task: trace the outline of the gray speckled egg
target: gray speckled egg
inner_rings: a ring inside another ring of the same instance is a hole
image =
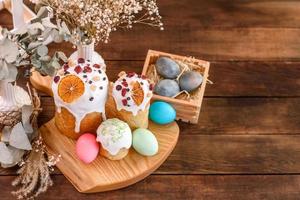
[[[180,73],[180,69],[178,64],[173,60],[167,57],[161,57],[157,59],[156,64],[156,69],[158,73],[159,74],[165,78],[173,79],[177,77]]]
[[[179,83],[181,90],[187,90],[185,91],[190,92],[198,88],[201,84],[203,80],[203,76],[199,73],[194,71],[187,71],[189,72],[185,72],[181,77],[180,76]]]
[[[166,79],[159,81],[156,85],[155,84],[154,93],[159,95],[164,96],[171,97],[179,93],[180,91],[180,89],[178,83],[176,81],[168,79]]]

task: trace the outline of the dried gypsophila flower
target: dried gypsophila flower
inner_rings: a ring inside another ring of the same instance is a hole
[[[124,28],[131,29],[133,25],[138,23],[148,25],[155,27],[159,27],[163,31],[163,25],[156,1],[157,0],[43,0],[42,3],[51,7],[55,13],[56,17],[66,22],[72,33],[72,39],[74,44],[83,43],[88,43],[94,40],[96,44],[101,41],[107,43],[111,32],[115,31],[119,28]]]

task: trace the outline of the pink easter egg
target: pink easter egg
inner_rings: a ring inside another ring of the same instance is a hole
[[[96,136],[93,134],[89,133],[85,133],[79,137],[76,143],[76,153],[79,159],[83,161],[83,162],[87,164],[90,163],[95,160],[99,152],[100,146],[100,145],[96,140]]]

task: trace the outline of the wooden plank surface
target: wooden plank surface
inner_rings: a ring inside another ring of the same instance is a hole
[[[299,39],[300,30],[295,28],[235,28],[197,27],[196,23],[195,25],[179,26],[166,26],[166,30],[162,31],[158,31],[140,26],[136,26],[132,31],[128,31],[120,30],[119,32],[113,33],[109,44],[100,44],[96,49],[103,57],[106,60],[144,60],[148,50],[151,49],[180,55],[191,56],[201,59],[211,61],[222,61],[226,60],[235,61],[300,61],[300,50],[299,46],[300,38]],[[73,52],[72,45],[68,44],[64,44],[62,49],[66,52]],[[52,47],[58,49],[62,48],[62,44],[53,44]],[[178,21],[179,25],[185,23]]]
[[[211,61],[210,78],[215,84],[207,86],[199,122],[196,126],[180,123],[181,134],[174,152],[164,164],[151,176],[143,181],[125,189],[111,192],[89,195],[79,194],[57,169],[54,173],[54,187],[39,199],[122,199],[126,198],[139,199],[250,199],[299,199],[300,173],[300,58],[300,2],[292,0],[270,0],[266,1],[252,0],[247,1],[241,0],[184,0],[180,1],[158,0],[159,6],[165,25],[165,31],[161,32],[148,27],[137,26],[131,31],[122,31],[113,33],[109,44],[101,44],[96,48],[108,63],[108,76],[112,81],[120,70],[140,72],[148,49],[152,49],[191,56]],[[0,169],[1,199],[12,199],[10,183],[16,173],[14,169]],[[54,112],[53,100],[43,94],[43,111],[39,119],[40,124],[50,120]],[[0,11],[0,25],[11,28],[12,24],[9,13],[5,11]],[[70,45],[52,44],[49,52],[59,49],[69,54],[74,51]],[[24,85],[26,81],[22,80],[19,84]]]
[[[208,135],[267,135],[271,134],[279,135],[300,134],[300,98],[205,98],[203,101],[203,106],[198,124],[194,125],[183,123],[179,123],[181,132],[182,134],[199,135],[203,134]],[[55,108],[52,97],[44,97],[42,100],[42,107],[44,109],[39,118],[40,125],[48,121],[54,116]]]
[[[300,175],[292,175],[282,176],[278,175],[274,176],[252,176],[248,175],[228,176],[217,176],[211,175],[207,176],[181,175],[183,176],[166,175],[162,176],[152,175],[151,176],[140,182],[130,187],[115,191],[93,194],[79,194],[68,181],[63,176],[53,176],[55,186],[50,188],[48,193],[41,195],[39,199],[47,200],[54,199],[60,200],[79,199],[92,200],[99,199],[109,199],[113,200],[124,199],[150,199],[148,200],[159,199],[169,200],[178,199],[193,199],[206,200],[210,199],[217,200],[227,200],[240,199],[247,200],[262,199],[283,200],[281,199],[295,200],[299,199]],[[14,189],[9,183],[14,179],[10,176],[2,176],[0,179],[0,185],[2,186],[1,199],[4,200],[12,199],[10,191]]]
[[[167,160],[154,174],[242,174],[300,174],[300,135],[289,136],[271,135],[273,136],[257,135],[253,136],[241,135],[186,135],[184,131],[180,136],[178,144],[173,152]],[[1,175],[12,175],[14,172],[7,170],[3,170]]]
[[[203,1],[188,0],[171,3],[167,0],[163,0],[158,2],[160,3],[160,10],[165,22],[165,31],[159,31],[151,28],[137,25],[132,31],[120,31],[112,34],[111,41],[107,44],[100,44],[97,49],[106,60],[142,60],[144,59],[148,49],[153,49],[178,54],[194,56],[202,59],[215,60],[299,60],[300,55],[299,40],[300,29],[298,29],[299,23],[294,16],[298,12],[297,5],[294,1],[289,1],[287,5],[283,6],[286,1],[271,1],[270,6],[266,1],[264,4],[256,1],[246,3],[242,0],[229,2],[213,0],[210,4]],[[64,52],[73,52],[72,45],[63,45]],[[210,25],[209,16],[213,16],[213,20],[219,26]],[[275,20],[283,15],[286,20]],[[223,21],[235,24],[227,26]],[[56,48],[62,48],[62,45],[52,45]],[[274,27],[270,24],[279,24],[279,27]],[[291,22],[294,26],[282,24]],[[180,13],[176,7],[183,8]],[[203,11],[211,13],[205,15]],[[219,14],[213,10],[220,10]],[[234,13],[235,8],[239,14]]]
[[[279,97],[300,97],[300,81],[299,77],[300,71],[300,62],[239,62],[225,61],[223,62],[212,62],[209,74],[209,78],[214,84],[207,84],[205,93],[205,97],[270,97],[274,96]],[[106,61],[107,67],[107,73],[109,80],[113,81],[116,80],[120,71],[135,71],[141,74],[144,61]],[[19,83],[24,85],[28,79],[23,78]]]

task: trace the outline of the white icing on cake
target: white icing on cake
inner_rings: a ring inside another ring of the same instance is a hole
[[[53,79],[52,84],[52,88],[54,96],[55,105],[56,105],[57,112],[61,113],[61,107],[63,107],[69,111],[75,118],[75,132],[79,132],[80,128],[81,120],[88,114],[94,112],[102,113],[103,118],[105,119],[105,105],[108,95],[108,85],[109,81],[101,65],[92,63],[83,59],[79,62],[77,62],[81,59],[76,60],[71,60],[67,63],[63,65],[62,69],[58,71],[57,75]],[[67,103],[62,100],[58,94],[58,86],[61,80],[68,75],[75,75],[83,81],[84,85],[84,93],[77,99],[70,103]]]
[[[132,113],[135,117],[139,111],[144,111],[144,110],[149,108],[149,102],[152,97],[152,93],[153,87],[146,78],[145,76],[141,76],[135,73],[131,72],[132,73],[125,73],[121,76],[119,78],[114,84],[113,87],[112,95],[115,101],[117,108],[118,112],[122,109],[126,110],[127,111],[132,112]],[[132,97],[134,95],[133,91],[133,87],[132,84],[136,82],[139,82],[144,94],[142,103],[138,106],[134,101]],[[122,91],[126,89],[126,93]]]
[[[111,119],[109,119],[105,121],[101,124],[97,130],[97,138],[96,140],[101,143],[102,147],[103,148],[108,151],[111,155],[115,155],[123,148],[129,149],[131,147],[132,141],[132,135],[131,130],[127,123],[115,118]]]

